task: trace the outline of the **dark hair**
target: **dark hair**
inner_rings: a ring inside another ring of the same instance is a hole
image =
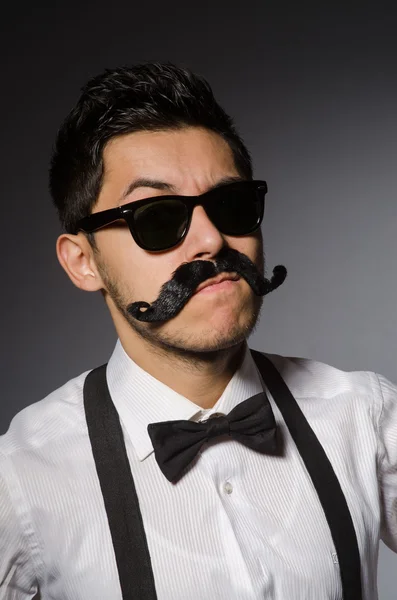
[[[252,167],[250,155],[234,126],[233,121],[218,104],[207,81],[186,69],[178,67],[170,63],[148,63],[108,70],[90,80],[83,88],[80,98],[63,123],[58,133],[51,161],[49,187],[62,224],[66,231],[74,234],[77,221],[90,214],[99,196],[103,177],[103,148],[112,137],[143,130],[156,131],[192,126],[200,126],[220,134],[230,145],[237,170],[243,178],[252,179]]]

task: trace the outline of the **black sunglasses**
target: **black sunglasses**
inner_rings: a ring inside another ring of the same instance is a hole
[[[118,207],[95,213],[80,220],[76,225],[75,232],[80,230],[86,233],[91,233],[120,219],[125,220],[136,243],[146,251],[162,251],[167,250],[179,244],[186,236],[190,226],[193,210],[198,205],[203,206],[209,218],[220,232],[225,235],[236,236],[244,236],[252,233],[260,227],[264,212],[264,198],[267,191],[266,181],[240,181],[222,185],[197,196],[166,195],[143,199],[122,205]]]

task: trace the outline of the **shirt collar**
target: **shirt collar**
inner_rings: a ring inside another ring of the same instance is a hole
[[[153,447],[147,429],[149,423],[181,419],[199,421],[203,420],[215,413],[227,414],[238,404],[249,397],[263,391],[259,375],[250,351],[246,345],[243,361],[213,408],[205,410],[185,397],[171,389],[138,366],[126,353],[119,339],[108,363],[106,372],[108,385],[111,397],[125,430],[129,435],[139,460],[143,460],[153,452]]]

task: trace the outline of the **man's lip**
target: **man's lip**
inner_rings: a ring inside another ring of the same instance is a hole
[[[198,286],[195,292],[196,293],[200,292],[200,291],[209,286],[221,283],[221,282],[229,280],[236,281],[240,279],[239,275],[231,273],[229,274],[222,274],[215,277],[204,282]]]

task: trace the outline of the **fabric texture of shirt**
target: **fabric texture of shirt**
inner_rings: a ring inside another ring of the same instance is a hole
[[[242,364],[213,408],[205,411],[143,371],[127,355],[118,341],[107,367],[109,391],[119,415],[144,522],[158,600],[341,600],[340,574],[331,534],[315,489],[273,398],[267,393],[284,440],[284,456],[274,457],[260,454],[231,439],[207,443],[181,480],[174,484],[165,479],[157,464],[147,429],[148,423],[178,419],[202,420],[216,413],[227,414],[239,403],[263,390],[261,379],[250,352],[246,352]],[[33,597],[39,586],[42,600],[122,600],[112,542],[86,425],[83,398],[85,372],[46,397],[20,411],[12,420],[8,431],[0,437],[0,600],[26,600]],[[385,378],[372,372],[345,372],[313,360],[266,354],[279,370],[327,454],[344,492],[356,532],[362,564],[363,600],[375,600],[379,539],[397,553],[397,388]]]

